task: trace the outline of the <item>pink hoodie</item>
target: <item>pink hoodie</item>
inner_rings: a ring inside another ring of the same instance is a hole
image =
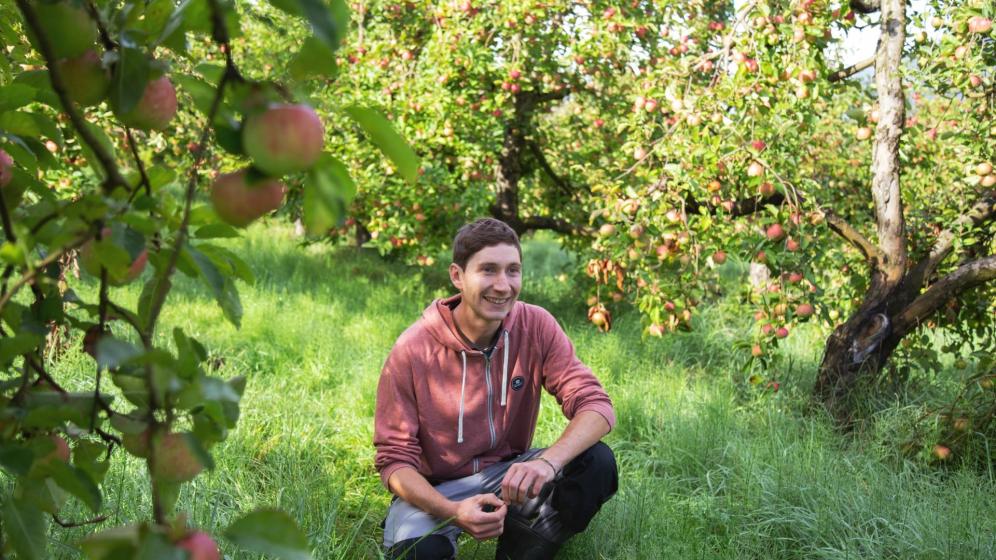
[[[611,401],[590,369],[575,356],[573,346],[552,315],[543,308],[518,301],[504,320],[498,341],[489,359],[466,344],[456,330],[451,309],[460,300],[460,294],[446,299],[436,300],[425,309],[421,317],[398,338],[384,366],[378,387],[374,439],[376,450],[375,465],[386,487],[392,473],[401,468],[414,468],[433,483],[471,475],[496,462],[530,449],[540,405],[541,387],[555,396],[568,420],[588,409],[603,415],[611,427],[616,423]]]

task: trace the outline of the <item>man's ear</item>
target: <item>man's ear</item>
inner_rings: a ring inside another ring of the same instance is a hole
[[[451,263],[449,267],[449,274],[451,282],[458,290],[462,291],[462,277],[463,271],[460,266],[455,263]]]

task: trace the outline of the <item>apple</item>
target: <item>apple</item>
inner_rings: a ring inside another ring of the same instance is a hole
[[[764,353],[762,347],[758,344],[754,344],[751,349],[751,353],[753,357],[761,357]]]
[[[312,108],[303,104],[279,104],[272,106],[265,111],[251,116],[247,119],[242,133],[243,145],[246,153],[253,161],[255,167],[272,176],[277,176],[307,170],[317,162],[322,152],[324,141],[324,130],[321,120]]]
[[[751,146],[755,151],[760,152],[765,149],[767,145],[763,140],[756,139],[751,141]]]
[[[147,429],[137,434],[130,434],[128,433],[122,434],[122,446],[134,456],[144,458],[148,457],[149,445],[149,433]]]
[[[980,177],[990,175],[993,171],[993,166],[988,162],[982,162],[977,165],[975,169],[976,174]]]
[[[648,153],[646,149],[642,147],[637,147],[634,151],[634,158],[638,160],[642,160],[647,157]]]
[[[978,75],[974,74],[969,76],[969,83],[973,88],[977,88],[983,84],[983,79]]]
[[[783,238],[785,234],[783,227],[780,224],[776,223],[769,226],[768,227],[765,232],[767,238],[772,241],[777,241]]]
[[[800,84],[796,87],[795,94],[798,99],[805,99],[809,97],[809,90],[805,84]]]
[[[143,247],[138,253],[129,255],[132,261],[128,269],[124,272],[114,276],[108,273],[108,283],[112,286],[122,286],[127,284],[139,277],[143,271],[148,261],[148,250]],[[89,274],[97,278],[101,275],[102,266],[95,252],[94,240],[90,239],[82,246],[79,254],[81,267]],[[113,231],[109,226],[102,229],[102,240],[111,237]]]
[[[605,237],[611,236],[615,233],[616,229],[614,225],[610,223],[602,225],[599,229],[599,235]]]
[[[797,251],[800,247],[799,243],[791,237],[786,240],[785,246],[788,251],[793,252]]]
[[[238,227],[245,227],[260,217],[278,208],[282,205],[286,187],[280,180],[266,177],[252,177],[247,169],[219,175],[212,184],[211,198],[215,211],[222,220],[231,225]]]
[[[164,130],[177,113],[177,100],[175,88],[166,75],[159,78],[148,82],[138,103],[127,113],[116,112],[119,119],[122,123],[130,127],[142,130]]]
[[[939,444],[935,444],[932,450],[932,454],[938,459],[942,461],[946,460],[950,457],[951,452],[950,448]]]
[[[629,236],[633,239],[639,239],[643,235],[645,230],[643,226],[639,224],[634,224],[629,230]]]
[[[767,181],[760,184],[758,188],[758,191],[760,195],[766,198],[771,196],[775,194],[776,189],[772,183]]]
[[[787,327],[779,327],[775,332],[775,336],[778,338],[784,338],[788,337],[789,333],[789,331]]]
[[[774,329],[773,325],[770,324],[770,323],[766,323],[761,325],[761,331],[763,335],[769,335]]]
[[[748,177],[758,177],[764,174],[764,167],[758,161],[753,161],[748,167],[747,172]]]
[[[171,482],[186,482],[192,480],[203,470],[204,466],[191,449],[184,434],[178,433],[169,433],[164,435],[157,441],[153,441],[152,447],[154,463],[152,470],[153,476]]]
[[[78,57],[61,59],[56,65],[65,85],[66,90],[71,100],[83,107],[95,105],[101,102],[107,94],[110,86],[110,78],[109,74],[102,64],[99,55],[91,48]]]
[[[605,326],[607,321],[604,313],[600,311],[596,311],[590,316],[590,321],[597,327],[601,327]]]
[[[659,324],[652,324],[648,327],[647,331],[650,336],[658,337],[662,337],[665,331],[664,326]]]
[[[817,77],[817,71],[810,69],[805,69],[800,72],[800,77],[801,81],[806,83],[814,81]]]
[[[802,317],[807,317],[811,316],[814,312],[814,308],[811,304],[807,303],[804,303],[797,305],[794,311],[795,315]]]
[[[992,28],[992,20],[981,16],[974,16],[968,19],[968,32],[973,33],[984,34],[989,32]]]
[[[177,547],[189,551],[189,560],[220,560],[221,556],[217,544],[208,533],[201,531],[194,531],[176,543]]]
[[[727,256],[725,252],[721,250],[717,250],[712,256],[713,262],[718,265],[721,265],[726,262]]]
[[[96,25],[85,8],[75,2],[63,1],[54,3],[33,2],[37,17],[42,33],[46,37],[56,59],[77,57],[92,48],[98,37],[98,30]],[[29,33],[29,37],[36,48],[40,48],[37,43],[37,38]]]
[[[4,187],[10,183],[13,177],[13,170],[14,162],[12,157],[4,150],[0,149],[0,188]]]
[[[855,133],[856,138],[861,141],[869,139],[872,135],[872,130],[868,127],[859,127]]]

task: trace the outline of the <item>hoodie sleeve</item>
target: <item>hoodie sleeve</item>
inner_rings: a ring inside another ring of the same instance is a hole
[[[541,336],[544,341],[543,376],[544,387],[556,398],[567,418],[571,419],[580,412],[590,410],[600,414],[607,420],[610,430],[615,427],[616,419],[611,401],[601,384],[590,369],[576,357],[572,343],[552,315],[544,310],[541,313]]]
[[[412,374],[413,368],[409,357],[402,344],[396,343],[388,357],[381,374],[377,392],[374,429],[375,465],[385,487],[389,489],[388,482],[393,473],[402,468],[413,468],[419,471],[421,464],[421,446],[418,438],[419,424]]]

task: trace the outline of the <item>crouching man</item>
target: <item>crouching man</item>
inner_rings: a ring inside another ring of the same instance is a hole
[[[573,346],[552,315],[543,308],[517,301],[521,286],[521,251],[517,234],[501,220],[483,219],[462,227],[454,239],[450,279],[460,294],[431,302],[420,318],[399,337],[385,363],[378,386],[375,421],[376,468],[388,489],[396,495],[384,524],[384,544],[388,558],[430,560],[455,558],[459,533],[465,531],[478,540],[498,537],[497,556],[500,560],[551,559],[569,537],[584,530],[598,510],[617,490],[617,467],[612,451],[599,440],[613,428],[615,417],[611,401],[595,376],[575,355]],[[562,435],[547,449],[531,447],[543,389],[555,396],[569,422]]]

